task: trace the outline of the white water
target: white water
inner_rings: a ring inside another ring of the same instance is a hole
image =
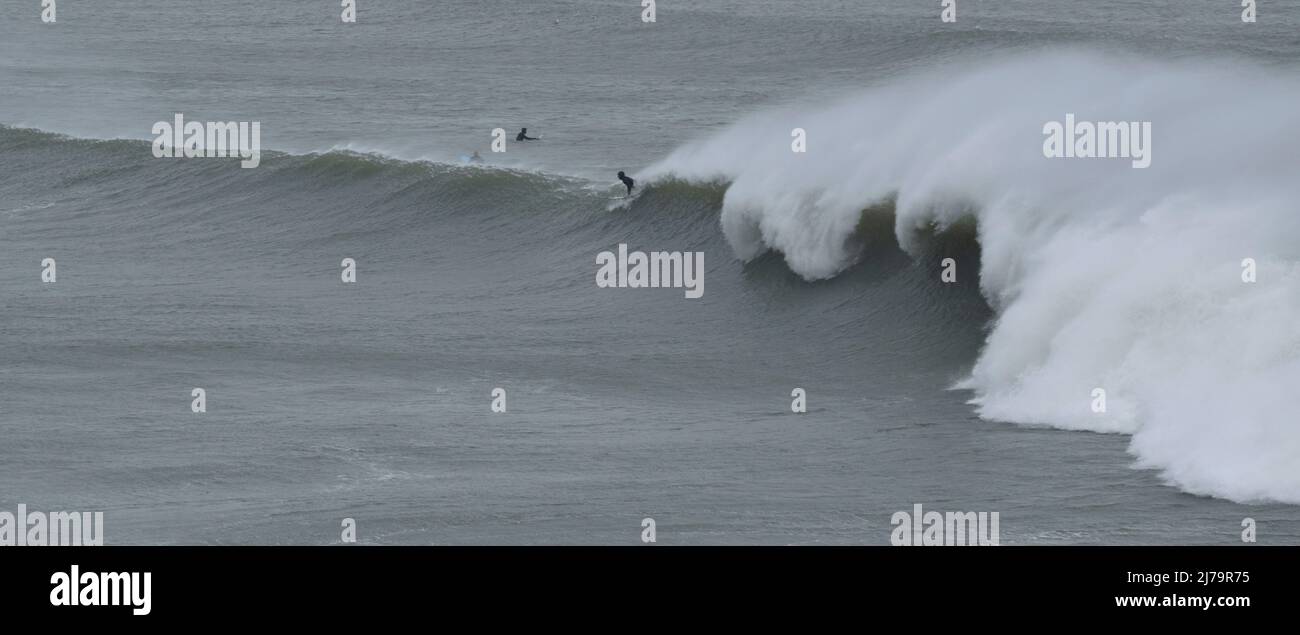
[[[987,419],[1130,435],[1138,467],[1158,468],[1166,480],[1184,491],[1243,501],[1300,502],[1300,152],[1300,78],[1289,70],[1220,62],[1159,63],[1072,50],[997,59],[966,67],[941,69],[831,103],[807,104],[756,114],[707,139],[684,146],[641,176],[731,181],[720,220],[735,253],[746,261],[772,248],[781,252],[792,269],[809,280],[835,276],[857,258],[848,241],[864,208],[896,196],[896,235],[904,250],[914,248],[918,229],[976,215],[981,247],[980,284],[998,316],[977,364],[959,387],[973,389],[979,414]],[[1152,167],[1134,170],[1129,159],[1047,159],[1042,153],[1044,123],[1063,120],[1068,112],[1081,121],[1152,121]],[[789,148],[792,128],[807,129],[808,152],[796,155]],[[1258,262],[1258,283],[1242,282],[1244,258]],[[1107,390],[1107,412],[1092,412],[1094,387]],[[975,262],[960,262],[957,275],[974,275]]]

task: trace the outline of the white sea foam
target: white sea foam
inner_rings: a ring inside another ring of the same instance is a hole
[[[1157,468],[1169,482],[1186,491],[1245,501],[1274,500],[1300,504],[1300,115],[1300,79],[1292,71],[1221,62],[1158,62],[1072,50],[1004,58],[928,72],[827,104],[789,106],[750,116],[709,138],[685,145],[641,176],[731,180],[720,222],[738,257],[749,260],[772,248],[782,253],[792,269],[809,280],[835,276],[858,257],[849,239],[865,207],[896,198],[896,237],[905,250],[915,251],[918,228],[947,224],[974,213],[982,249],[981,286],[998,316],[980,358],[960,387],[973,389],[979,415],[997,420],[1130,435],[1139,466]],[[1042,125],[1068,114],[1095,121],[1152,121],[1154,161],[1149,169],[1133,170],[1128,160],[1045,158]],[[1108,393],[1107,413],[1093,413],[1091,391],[1100,386]],[[790,151],[793,128],[807,129],[807,154]],[[1242,259],[1258,261],[1258,283],[1242,283]]]

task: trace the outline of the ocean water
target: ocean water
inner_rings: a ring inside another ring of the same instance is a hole
[[[57,23],[41,23],[39,0],[0,0],[0,509],[104,511],[106,544],[338,544],[342,518],[355,518],[361,544],[641,544],[642,518],[655,518],[658,544],[888,544],[894,511],[998,511],[1002,544],[1241,544],[1242,519],[1255,519],[1260,544],[1300,542],[1300,266],[1300,4],[1262,2],[1257,24],[1242,24],[1236,2],[1180,1],[959,0],[957,22],[941,23],[939,2],[794,0],[660,2],[652,25],[636,1],[358,0],[358,22],[344,25],[334,1],[59,1]],[[1152,122],[1152,165],[1044,159],[1042,126],[1069,113],[1084,119]],[[235,159],[155,159],[152,126],[179,113],[194,121],[260,121],[262,165],[242,170]],[[689,300],[680,289],[598,289],[596,255],[623,243],[633,250],[704,252],[704,297]],[[641,195],[620,204],[617,170],[639,179]],[[791,129],[807,130],[808,153],[790,153]],[[508,152],[491,153],[492,129],[509,132]],[[791,413],[792,389],[807,391],[808,412]],[[207,412],[191,413],[192,388],[206,390]],[[341,282],[341,259],[357,261],[357,282]],[[1242,283],[1242,259],[1256,259],[1258,281]],[[1096,387],[1108,390],[1107,413],[1091,411]],[[956,261],[957,282],[940,281],[942,259]],[[496,387],[507,391],[507,412],[491,412]],[[57,261],[57,281],[42,282],[44,259]],[[489,161],[476,167],[458,161],[476,150]],[[543,141],[514,143],[521,126]]]

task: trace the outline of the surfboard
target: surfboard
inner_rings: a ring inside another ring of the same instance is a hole
[[[619,197],[610,197],[610,201],[606,207],[606,211],[614,211],[618,209],[627,209],[631,206],[641,193],[641,190],[637,189],[632,195]]]

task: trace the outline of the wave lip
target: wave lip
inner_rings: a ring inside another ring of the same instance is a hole
[[[958,387],[970,389],[980,417],[1030,425],[1130,434],[1137,467],[1157,469],[1167,482],[1188,492],[1244,501],[1300,502],[1300,396],[1300,262],[1300,154],[1300,122],[1290,105],[1300,100],[1300,77],[1239,62],[1185,61],[1174,63],[1078,50],[1013,55],[900,80],[827,105],[793,106],[749,116],[716,135],[681,147],[643,177],[732,182],[722,201],[721,226],[737,256],[748,261],[768,251],[779,251],[793,271],[810,280],[835,276],[858,260],[863,216],[892,208],[896,242],[915,255],[921,230],[973,220],[978,228],[980,288],[997,314],[978,361]],[[1043,153],[1043,125],[1069,114],[1092,121],[1143,121],[1152,123],[1152,166],[1137,171],[1124,159],[1047,159]],[[790,152],[791,130],[807,130],[807,154]],[[1246,258],[1257,266],[1257,281],[1242,281]],[[1092,410],[1097,387],[1106,391],[1105,412]],[[959,275],[973,275],[978,263],[958,262]]]

